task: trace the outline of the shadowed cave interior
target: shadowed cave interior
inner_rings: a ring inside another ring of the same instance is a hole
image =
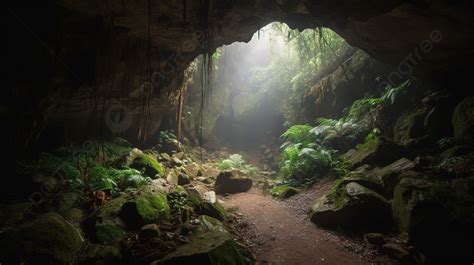
[[[7,8],[7,87],[0,103],[5,145],[0,212],[0,264],[237,264],[474,264],[474,99],[470,78],[473,68],[474,5],[468,1],[315,1],[295,0],[231,1],[227,0],[179,1],[96,1],[44,1],[40,3],[10,2]]]

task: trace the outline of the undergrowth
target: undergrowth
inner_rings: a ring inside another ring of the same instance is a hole
[[[229,159],[225,159],[223,160],[218,163],[218,168],[222,170],[229,170],[236,169],[241,171],[252,176],[256,175],[258,171],[257,168],[248,163],[244,160],[240,154],[233,154],[229,156]]]
[[[138,170],[131,168],[125,162],[115,166],[115,162],[122,159],[131,153],[132,149],[126,141],[121,139],[101,142],[97,141],[88,141],[80,145],[75,145],[63,146],[49,153],[41,153],[36,161],[18,161],[18,173],[22,175],[30,175],[34,181],[40,184],[54,182],[54,191],[75,190],[87,193],[100,190],[104,190],[109,191],[112,196],[117,195],[124,192],[136,189],[147,183],[151,179]],[[150,155],[149,160],[156,165],[158,162]]]

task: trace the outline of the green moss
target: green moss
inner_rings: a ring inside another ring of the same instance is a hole
[[[147,193],[140,195],[135,199],[136,207],[138,213],[142,219],[144,223],[152,223],[157,221],[162,220],[168,217],[170,213],[170,208],[166,196],[162,194],[156,194]]]
[[[95,225],[95,238],[99,243],[104,244],[110,244],[118,242],[124,238],[126,234],[126,233],[125,229],[116,222],[113,220],[106,220],[102,222]]]
[[[417,138],[423,136],[424,132],[424,119],[426,115],[426,109],[417,109],[417,110],[405,113],[400,116],[395,125],[393,131],[394,135],[394,139],[400,142],[402,142],[413,138]]]
[[[67,222],[60,216],[54,213],[48,213],[42,215],[31,221],[20,226],[14,230],[7,233],[9,240],[8,246],[18,254],[26,261],[30,264],[68,264],[69,260],[79,251],[82,245],[82,239],[77,229]]]
[[[199,206],[201,215],[202,214],[204,214],[217,219],[221,221],[223,221],[226,219],[227,215],[225,210],[219,202],[212,203],[208,202],[201,202],[200,206]]]
[[[156,175],[163,176],[164,176],[164,168],[161,163],[160,163],[156,160],[155,156],[151,154],[141,153],[134,159],[134,160],[130,167],[140,170],[143,170],[145,175],[149,176],[151,178],[156,178]]]
[[[120,241],[124,237],[125,233],[124,225],[120,222],[119,215],[123,205],[127,202],[128,198],[122,196],[112,200],[100,208],[93,214],[92,218],[94,235],[97,242],[104,244],[114,243]]]
[[[280,185],[282,186],[277,186],[272,189],[271,191],[271,195],[276,198],[281,199],[289,198],[290,197],[295,195],[300,192],[300,190],[296,188],[286,185]]]
[[[365,99],[361,99],[354,101],[349,111],[348,118],[351,119],[358,120],[362,118],[363,116],[367,114],[373,109],[384,102],[384,99],[380,98],[363,98]]]

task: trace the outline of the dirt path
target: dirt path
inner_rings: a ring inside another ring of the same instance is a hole
[[[299,208],[307,208],[307,198],[330,187],[327,183],[321,183],[309,191],[296,197],[285,203],[277,201],[268,196],[262,195],[260,190],[255,189],[250,192],[231,195],[220,198],[225,207],[237,207],[237,213],[240,219],[240,232],[246,242],[255,252],[258,264],[330,264],[339,265],[348,264],[352,265],[359,264],[371,264],[363,259],[361,255],[347,249],[353,243],[343,237],[322,230],[310,222]]]

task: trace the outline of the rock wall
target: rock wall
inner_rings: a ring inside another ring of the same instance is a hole
[[[48,145],[54,140],[61,142],[68,138],[85,137],[89,134],[98,135],[118,134],[138,143],[153,143],[163,115],[172,110],[176,98],[175,93],[181,86],[182,72],[197,55],[236,41],[248,41],[256,30],[273,21],[281,21],[300,29],[320,26],[331,27],[352,45],[360,48],[378,60],[398,66],[398,72],[416,74],[425,78],[441,78],[457,71],[468,71],[473,57],[473,5],[469,2],[429,1],[408,3],[396,0],[380,2],[344,0],[336,1],[225,1],[120,1],[116,0],[108,2],[64,0],[29,5],[19,3],[10,7],[9,25],[14,29],[9,34],[10,51],[20,57],[11,56],[14,72],[10,100],[5,101],[6,113],[16,113],[5,117],[15,123],[22,133],[18,135],[12,133],[11,138],[18,138],[16,146],[24,146],[46,137]],[[19,45],[17,36],[24,42]],[[24,67],[29,63],[35,68]],[[28,79],[23,76],[33,73]],[[92,98],[94,103],[86,104]]]

